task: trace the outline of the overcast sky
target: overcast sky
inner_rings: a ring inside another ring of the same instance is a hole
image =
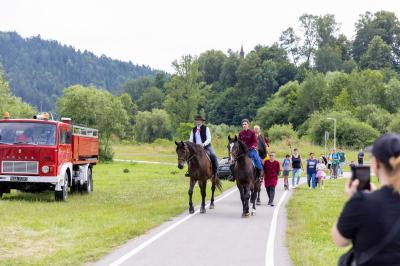
[[[171,62],[185,54],[197,55],[206,50],[215,49],[226,51],[230,49],[239,50],[242,43],[246,52],[258,44],[269,45],[278,40],[281,32],[290,26],[298,27],[298,17],[304,13],[319,15],[330,13],[336,16],[337,21],[341,23],[341,30],[351,39],[354,35],[354,24],[363,12],[385,10],[394,11],[400,19],[400,0],[333,0],[329,1],[317,0],[249,0],[245,1],[229,0],[135,0],[1,0],[0,31],[15,31],[25,37],[40,35],[45,39],[53,39],[82,50],[89,50],[98,55],[104,54],[112,58],[133,62],[172,72]]]

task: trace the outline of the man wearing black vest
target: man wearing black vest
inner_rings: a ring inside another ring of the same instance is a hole
[[[200,145],[205,149],[210,157],[212,163],[213,173],[215,176],[218,168],[218,159],[212,147],[211,146],[211,134],[209,128],[203,124],[205,120],[201,115],[196,115],[195,118],[195,122],[196,126],[193,128],[191,132],[189,141]]]

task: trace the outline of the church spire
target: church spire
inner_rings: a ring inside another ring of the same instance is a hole
[[[239,56],[240,54],[240,58],[242,58],[243,60],[245,53],[244,55],[243,45],[241,45],[241,48]]]

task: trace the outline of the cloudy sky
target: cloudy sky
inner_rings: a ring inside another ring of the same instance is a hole
[[[337,0],[333,1],[315,0],[250,0],[244,1],[230,0],[76,0],[1,0],[0,31],[16,31],[25,37],[41,34],[42,38],[57,40],[64,44],[71,45],[78,49],[91,51],[98,55],[104,54],[113,58],[145,65],[172,72],[171,62],[184,54],[197,55],[208,49],[216,49],[224,51],[230,49],[239,50],[242,43],[247,52],[258,44],[269,45],[276,41],[283,30],[290,26],[298,27],[298,16],[304,13],[319,15],[330,13],[336,16],[337,21],[341,23],[341,30],[351,39],[354,35],[354,25],[360,14],[370,11],[388,10],[396,13],[400,19],[400,0]]]

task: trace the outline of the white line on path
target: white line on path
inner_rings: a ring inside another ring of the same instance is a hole
[[[173,224],[161,231],[151,238],[141,244],[129,252],[124,255],[114,262],[109,265],[111,266],[118,266],[120,265],[136,254],[140,251],[145,248],[153,242],[161,237],[179,225],[193,217],[200,212],[199,211],[198,209],[194,214],[191,214],[187,215]],[[232,189],[225,194],[215,199],[215,203],[216,202],[220,201],[237,191],[237,188],[233,189]],[[207,203],[206,208],[208,208],[210,203]]]
[[[171,165],[178,165],[175,163],[161,162],[151,161],[135,160],[118,159],[114,159],[114,161],[119,162],[132,162],[137,163],[154,164]]]
[[[274,248],[276,229],[279,210],[288,192],[287,190],[286,190],[281,197],[274,211],[272,219],[268,236],[266,251],[265,264],[267,266],[274,266]]]

